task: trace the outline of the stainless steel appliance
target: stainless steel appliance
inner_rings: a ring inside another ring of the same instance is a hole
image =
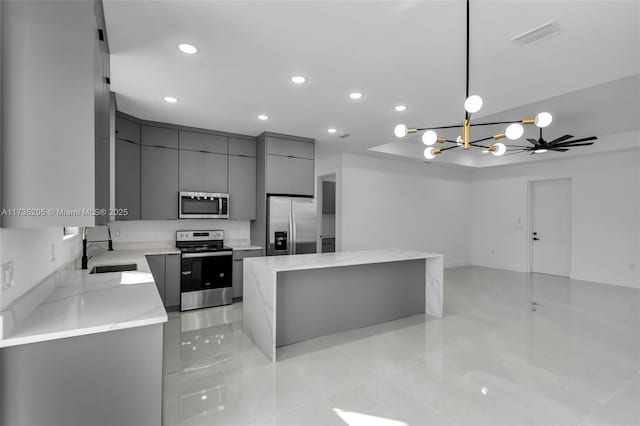
[[[231,304],[233,300],[232,279],[233,264],[232,259],[232,249],[224,246],[224,231],[214,230],[207,230],[203,231],[177,231],[176,240],[176,247],[181,250],[181,311],[200,308]]]
[[[280,255],[293,254],[316,253],[317,229],[317,213],[316,200],[312,198],[295,197],[269,196],[267,204],[267,240],[268,244],[267,255]]]
[[[229,194],[223,193],[187,192],[179,192],[179,218],[212,219],[229,218]]]

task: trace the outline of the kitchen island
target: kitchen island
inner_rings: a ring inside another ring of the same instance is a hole
[[[0,313],[0,424],[7,425],[19,424],[28,425],[61,424],[72,426],[130,424],[162,424],[162,375],[163,323],[167,321],[167,315],[146,259],[147,254],[179,254],[174,247],[166,244],[161,246],[119,250],[97,254],[89,260],[88,270],[79,270],[79,262],[74,262],[55,272]],[[93,266],[135,264],[137,271],[90,274]]]
[[[399,249],[377,250],[248,258],[244,260],[243,305],[243,328],[254,342],[271,361],[276,361],[276,348],[316,337],[380,323],[422,313],[441,317],[443,312],[443,255]]]

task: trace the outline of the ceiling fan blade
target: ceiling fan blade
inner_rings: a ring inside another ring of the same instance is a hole
[[[566,143],[560,145],[556,145],[551,148],[565,147],[570,148],[570,147],[583,146],[587,146],[595,144],[593,142],[581,143],[566,142]]]
[[[565,134],[565,135],[555,139],[549,142],[548,143],[549,146],[565,141],[574,137],[575,136],[571,135]]]
[[[582,138],[564,142],[559,144],[556,144],[555,146],[567,144],[572,143],[586,142],[587,141],[597,140],[597,136],[594,136],[590,137]]]
[[[570,150],[567,148],[563,148],[549,147],[548,149],[552,151],[565,152]]]
[[[528,141],[535,146],[539,145],[538,144],[538,141],[535,139],[528,138],[527,141]]]

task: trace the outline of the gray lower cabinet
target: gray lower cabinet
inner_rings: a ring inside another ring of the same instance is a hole
[[[138,144],[120,139],[116,139],[116,144],[115,203],[116,209],[128,209],[128,215],[117,216],[115,220],[140,220],[140,162],[141,148]]]
[[[166,306],[165,297],[165,255],[147,255],[146,257],[153,277],[159,292],[162,301]]]
[[[146,258],[163,303],[167,307],[174,307],[180,305],[180,255],[176,254],[166,255],[161,254],[157,255],[147,255]]]
[[[166,220],[178,218],[178,182],[179,150],[152,146],[141,146],[141,220]]]
[[[302,158],[266,154],[266,192],[272,194],[286,194],[305,195],[314,196],[314,160]]]
[[[180,306],[180,277],[181,257],[179,254],[165,255],[165,306],[169,307]]]
[[[227,156],[228,155],[184,150],[179,150],[179,185],[180,191],[201,192],[217,192],[228,193],[228,188],[227,179],[228,169]]]
[[[229,202],[230,210],[230,219],[241,220],[256,220],[256,158],[242,156],[228,155],[228,191],[230,198]]]
[[[243,295],[243,259],[247,257],[257,257],[262,256],[262,251],[263,250],[259,249],[254,250],[233,250],[233,298],[241,298]]]

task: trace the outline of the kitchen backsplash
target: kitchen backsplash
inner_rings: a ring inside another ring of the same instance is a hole
[[[144,242],[167,241],[171,242],[175,241],[177,230],[223,230],[225,233],[225,241],[249,242],[250,238],[250,221],[220,220],[208,220],[198,219],[196,220],[141,221],[118,221],[110,223],[112,236],[114,242]]]

